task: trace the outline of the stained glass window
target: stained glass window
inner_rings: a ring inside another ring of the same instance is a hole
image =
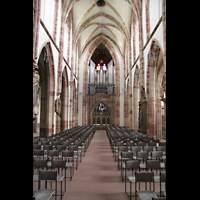
[[[96,68],[97,71],[100,71],[101,69],[101,67],[99,63]]]
[[[104,63],[103,67],[103,71],[107,71],[107,67]]]

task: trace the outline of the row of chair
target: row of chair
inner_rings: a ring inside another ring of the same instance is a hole
[[[163,191],[162,188],[162,182],[166,183],[166,172],[160,172],[159,176],[160,190],[160,197],[157,196],[155,192],[155,177],[154,172],[135,172],[135,175],[129,176],[127,176],[130,182],[130,192],[129,196],[126,190],[126,183],[125,186],[125,191],[128,197],[130,197],[130,200],[133,196],[137,200],[137,197],[138,195],[141,200],[162,199],[166,199],[166,184],[165,183],[165,188]],[[136,184],[135,185],[135,195],[132,195],[132,183]],[[140,187],[141,189],[140,184],[143,184],[141,183],[145,183],[145,192],[143,189],[141,192]],[[147,183],[149,183],[149,191],[147,188]],[[151,185],[153,184],[153,189],[151,189]],[[139,190],[138,187],[138,183],[139,185]]]
[[[151,152],[155,152],[153,153],[153,157],[156,153],[155,151],[157,151],[161,152],[160,158],[161,157],[167,157],[165,156],[166,152],[166,146],[137,146],[125,145],[120,142],[122,144],[116,144],[113,154],[113,155],[115,158],[115,163],[118,157],[119,159],[119,153],[123,151],[128,152],[133,152],[134,154],[134,155],[141,151],[142,152],[147,152],[148,155],[146,156],[151,156]]]
[[[66,190],[66,179],[68,178],[72,180],[74,173],[74,164],[76,159],[76,170],[78,167],[78,161],[80,157],[80,163],[82,158],[82,154],[84,152],[83,157],[92,139],[95,132],[94,126],[85,126],[83,127],[74,127],[70,130],[74,130],[72,134],[69,130],[60,132],[55,134],[56,135],[49,136],[45,138],[41,138],[37,141],[33,143],[33,182],[38,182],[38,189],[32,198],[38,199],[43,198],[41,199],[46,199],[50,198],[55,193],[55,200],[59,196],[61,196],[61,200]],[[51,185],[51,190],[47,188],[47,182],[56,181],[54,190],[52,190],[52,182]],[[61,194],[59,195],[57,191],[57,182],[60,182]],[[45,180],[45,189],[41,189],[40,181]],[[55,181],[55,175],[50,174],[53,169],[57,173]],[[46,174],[45,177],[46,179],[41,179],[41,174]],[[70,167],[70,173],[68,177],[66,171]],[[65,182],[64,192],[62,185],[63,179]],[[54,177],[53,180],[47,176]]]
[[[115,158],[115,163],[118,159],[118,170],[121,170],[121,177],[123,182],[125,179],[125,192],[130,198],[133,197],[131,189],[132,187],[132,183],[135,183],[135,196],[136,200],[138,195],[141,200],[147,199],[151,200],[152,198],[159,199],[166,199],[166,143],[161,143],[157,139],[156,141],[151,137],[146,136],[141,133],[135,133],[133,137],[138,136],[137,139],[130,139],[134,133],[124,127],[113,127],[115,126],[107,128],[107,134],[113,154]],[[143,192],[137,190],[137,185],[139,182],[139,190],[141,182],[145,182],[145,191]],[[160,183],[160,193],[158,198],[155,192],[155,183]],[[150,186],[150,190],[146,192],[147,188],[146,185],[149,181],[151,176]],[[130,183],[130,192],[128,195],[127,188],[127,181],[131,182]],[[163,181],[165,184],[165,190],[161,190],[161,184]],[[151,191],[151,181],[153,184],[153,191]],[[128,171],[132,171],[132,175],[128,175]],[[141,175],[144,179],[138,179]],[[124,129],[126,134],[123,134]],[[136,171],[134,176],[133,171]],[[146,176],[150,178],[145,179]],[[140,172],[143,170],[145,172]],[[147,174],[151,173],[151,175]]]
[[[150,136],[137,132],[139,133],[135,133],[129,130],[129,133],[126,129],[126,132],[123,132],[124,128],[114,127],[116,126],[110,126],[112,127],[108,127],[106,132],[110,142],[111,148],[114,156],[115,147],[116,149],[116,144],[121,142],[122,143],[125,145],[132,146],[166,146],[166,142],[160,142],[159,139],[155,139],[152,137],[148,137]]]

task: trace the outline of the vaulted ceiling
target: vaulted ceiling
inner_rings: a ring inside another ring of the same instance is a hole
[[[124,56],[126,42],[130,39],[131,35],[131,21],[137,20],[141,13],[141,0],[104,0],[106,5],[102,6],[98,6],[97,4],[102,3],[104,4],[103,0],[63,0],[63,13],[66,20],[72,8],[73,10],[73,44],[77,44],[79,52],[79,57],[89,45],[96,39],[100,37],[104,37],[114,45],[119,51],[122,56]]]

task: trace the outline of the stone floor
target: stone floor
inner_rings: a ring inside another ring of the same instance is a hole
[[[121,179],[121,174],[117,167],[117,162],[115,162],[106,133],[106,131],[97,130],[90,144],[85,156],[79,164],[77,171],[76,169],[72,181],[67,180],[66,187],[67,189],[63,197],[63,200],[127,200],[129,199],[125,193],[125,183]],[[156,191],[159,191],[159,186],[156,186]],[[126,187],[129,188],[129,182]],[[132,190],[134,192],[134,184]],[[55,199],[54,195],[51,199]],[[136,198],[132,197],[132,200]]]
[[[110,200],[114,200],[128,199],[127,195],[124,193],[124,182],[121,181],[120,172],[117,168],[117,162],[114,162],[114,160],[107,136],[105,131],[97,130],[91,142],[89,147],[78,168],[75,172],[75,174],[72,180],[67,182],[67,190],[62,200]]]

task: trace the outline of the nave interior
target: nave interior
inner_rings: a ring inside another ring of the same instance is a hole
[[[154,172],[154,183],[151,183],[151,190],[155,190],[153,192],[145,194],[148,196],[154,194],[158,197],[163,196],[159,199],[165,199],[166,191],[166,180],[161,183],[161,189],[160,186],[160,180],[159,178],[160,172],[166,175],[166,142],[163,140],[160,141],[149,138],[140,133],[135,133],[131,130],[125,127],[111,127],[106,130],[95,130],[94,126],[85,126],[83,127],[74,127],[70,130],[59,133],[53,137],[49,137],[45,139],[34,141],[33,166],[33,194],[37,193],[38,189],[38,174],[40,170],[54,171],[54,170],[58,172],[58,167],[52,168],[53,162],[62,161],[66,164],[66,173],[59,168],[59,173],[62,181],[62,192],[63,196],[61,196],[61,183],[57,181],[57,197],[53,196],[49,199],[78,200],[122,200],[135,199],[135,191],[134,172]],[[138,162],[138,168],[128,168],[128,162]],[[156,162],[160,163],[158,167],[149,168],[147,162]],[[64,152],[71,152],[74,156],[70,158],[64,157]],[[47,164],[42,167],[37,166],[38,161],[43,161]],[[145,190],[145,183],[140,183],[140,190]],[[41,189],[45,189],[45,182],[41,180]],[[51,183],[47,180],[47,188],[51,189]],[[126,153],[131,154],[131,157],[126,158]],[[55,183],[52,184],[52,189],[55,189]],[[45,150],[50,148],[48,146],[52,146],[52,150]],[[149,190],[149,182],[147,185],[147,190]],[[139,150],[134,149],[134,147],[139,147]],[[142,157],[140,157],[139,153],[143,153]],[[131,188],[131,198],[130,195],[130,184]],[[40,150],[44,154],[39,154]],[[138,195],[137,193],[137,199],[140,199]],[[82,143],[78,143],[78,141],[82,141]],[[78,147],[73,149],[72,147]],[[155,183],[155,188],[153,187]]]
[[[137,181],[138,173],[143,173],[139,180],[151,180],[151,191],[155,187],[155,191],[148,193],[136,193],[138,199],[145,195],[165,198],[165,186],[164,182],[160,191],[160,179],[166,171],[166,92],[166,0],[33,0],[33,130],[33,195],[38,196],[45,194],[53,199],[72,199],[76,200],[105,199],[135,199],[135,186]],[[45,180],[47,180],[48,191],[38,190],[45,188]],[[145,189],[145,184],[141,183],[139,189]],[[173,63],[170,68],[175,69]],[[149,182],[146,187],[149,191]],[[153,168],[149,169],[150,164]]]

